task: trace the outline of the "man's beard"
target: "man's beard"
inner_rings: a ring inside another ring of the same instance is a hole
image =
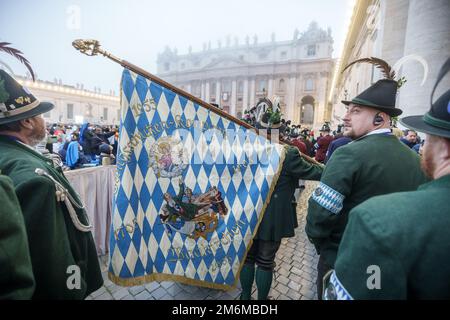
[[[435,170],[435,165],[431,156],[429,156],[427,152],[424,152],[422,157],[421,160],[421,167],[426,176],[427,176],[432,179],[433,179],[433,175]]]
[[[352,138],[352,130],[350,129],[348,130],[344,129],[343,134],[343,136]]]
[[[356,137],[354,132],[352,128],[351,127],[349,128],[345,128],[344,127],[343,136],[351,138],[353,140],[357,139],[358,138],[360,137]]]
[[[29,142],[32,147],[34,147],[43,141],[46,137],[46,130],[40,130],[37,128],[35,128],[29,138]]]
[[[355,132],[352,127],[345,128],[344,126],[343,136],[351,138],[352,140],[356,140],[366,135],[371,131],[369,130],[365,130],[367,131],[363,133],[358,135]]]

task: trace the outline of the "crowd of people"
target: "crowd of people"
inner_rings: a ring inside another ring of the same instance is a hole
[[[338,124],[335,130],[332,131],[330,122],[325,122],[319,130],[319,134],[316,136],[315,131],[308,127],[303,127],[299,124],[292,124],[291,120],[280,118],[279,124],[272,128],[272,133],[276,128],[280,140],[289,144],[296,146],[300,152],[313,158],[319,162],[325,164],[337,148],[345,145],[352,141],[350,137],[344,135],[343,128],[344,124]],[[398,138],[406,145],[420,155],[425,141],[424,142],[415,130],[410,129],[400,130],[393,121],[390,121],[390,127],[392,134]],[[258,108],[257,106],[252,109],[244,111],[244,118],[242,120],[255,127],[258,127],[258,122],[262,121],[257,119]],[[269,104],[269,113],[278,112],[273,110],[277,108],[271,104],[267,98],[260,100]]]
[[[302,129],[300,125],[294,125],[290,126],[290,121],[285,121],[281,119],[282,124],[281,128],[283,128],[283,124],[285,124],[285,130],[280,129],[280,140],[291,144],[295,146],[304,154],[312,157],[320,163],[326,164],[329,159],[336,149],[349,143],[353,140],[349,137],[344,135],[342,125],[338,125],[336,130],[332,131],[329,122],[325,122],[319,131],[319,135],[315,138],[314,131],[307,128]],[[401,134],[398,139],[418,154],[421,155],[423,147],[425,141],[420,137],[416,131],[410,129],[400,130]],[[391,131],[393,135],[397,128],[391,125]]]
[[[118,142],[118,130],[117,126],[103,126],[92,124],[86,122],[81,126],[66,124],[51,124],[47,126],[47,139],[43,141],[36,147],[39,152],[51,159],[65,170],[71,170],[80,168],[105,164],[115,164]]]
[[[104,126],[86,123],[81,126],[59,123],[55,123],[47,125],[47,140],[40,143],[37,148],[41,153],[59,161],[65,171],[104,163],[103,158],[109,158],[108,164],[115,164],[115,158],[117,154],[118,136],[118,126]],[[304,154],[314,158],[319,162],[325,164],[336,149],[352,141],[349,137],[343,136],[343,125],[338,125],[336,129],[332,132],[330,122],[325,122],[319,131],[317,138],[313,129],[299,125],[291,124],[291,120],[280,119],[281,125],[278,130],[280,140],[295,146]],[[406,129],[401,132],[400,141],[420,155],[424,142],[415,130]],[[391,130],[395,132],[395,127]]]
[[[287,142],[285,157],[279,176],[240,273],[243,300],[251,299],[252,283],[256,283],[258,299],[268,299],[275,268],[275,257],[283,238],[293,237],[298,226],[295,202],[295,194],[301,180],[319,181],[308,202],[305,232],[319,255],[317,270],[317,290],[319,299],[450,299],[450,214],[447,200],[450,188],[450,89],[437,99],[433,99],[435,89],[450,69],[450,58],[440,72],[431,94],[431,109],[423,115],[401,118],[400,122],[409,129],[402,135],[392,125],[392,120],[403,113],[395,104],[399,83],[389,74],[350,100],[342,102],[347,109],[342,125],[331,135],[330,124],[324,123],[316,139],[313,131],[282,120],[278,104],[265,100],[246,119],[259,129],[281,132],[281,139]],[[83,299],[102,286],[103,281],[89,220],[82,202],[66,178],[55,154],[71,169],[99,161],[101,156],[111,160],[117,149],[117,129],[103,128],[85,123],[80,128],[58,124],[47,128],[42,114],[54,108],[53,104],[40,101],[4,71],[0,70],[0,217],[0,262],[2,269],[0,276],[0,299]],[[49,152],[39,152],[35,149],[45,138],[48,133],[50,137],[43,147]],[[68,285],[74,266],[81,279]],[[418,140],[417,131],[425,133],[426,144]]]

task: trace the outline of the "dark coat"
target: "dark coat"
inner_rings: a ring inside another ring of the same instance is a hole
[[[379,195],[395,192],[416,190],[418,186],[427,180],[420,168],[420,160],[417,154],[402,143],[394,135],[372,134],[354,141],[336,150],[324,169],[319,185],[309,200],[306,229],[307,235],[323,258],[327,265],[334,266],[336,255],[347,221],[350,210],[367,199]]]
[[[33,294],[35,286],[24,220],[11,180],[5,176],[0,176],[0,268],[0,300],[11,299],[30,299]]]
[[[295,189],[298,188],[298,179],[319,180],[322,169],[317,165],[313,165],[305,161],[300,155],[299,150],[295,147],[287,147],[286,155],[283,164],[281,172],[272,195],[261,222],[255,239],[271,241],[279,241],[283,238],[288,237],[293,237],[295,234],[294,229],[298,227],[297,215],[295,209],[292,205]]]
[[[450,209],[448,200],[450,193],[450,174],[438,179],[420,186],[417,191],[396,193],[372,198],[353,209],[350,214],[350,219],[339,249],[335,267],[336,276],[353,299],[420,299],[450,299]],[[368,277],[367,268],[375,265],[381,269],[380,288],[369,290],[366,285]]]
[[[330,135],[325,135],[327,136],[320,137],[318,138],[317,143],[318,147],[316,153],[315,159],[320,162],[324,162],[326,157],[326,153],[330,144],[333,140],[333,137]]]
[[[64,202],[58,202],[55,195],[56,190],[54,182],[47,177],[40,176],[35,173],[36,168],[44,169],[57,181],[62,184],[80,204],[79,198],[64,175],[60,168],[55,168],[52,161],[46,158],[29,147],[0,135],[0,171],[11,178],[24,217],[29,245],[31,260],[36,286],[33,299],[84,299],[88,295],[102,286],[103,282],[94,241],[91,232],[82,232],[75,228]],[[81,274],[81,289],[69,289],[67,285],[68,278],[71,274],[67,272],[71,266],[78,266]],[[75,208],[78,218],[83,224],[87,224],[87,216],[85,210]]]
[[[337,148],[341,147],[351,142],[352,140],[351,138],[343,136],[336,138],[331,142],[329,146],[326,154],[326,158],[324,162],[326,164],[330,158]]]

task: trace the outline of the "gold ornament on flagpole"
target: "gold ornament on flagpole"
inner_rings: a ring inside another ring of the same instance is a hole
[[[124,61],[123,61],[117,57],[106,51],[102,49],[100,44],[98,40],[90,39],[82,40],[84,39],[77,39],[72,42],[73,47],[82,53],[89,56],[95,56],[98,54],[100,54],[124,66],[128,66],[124,65]]]
[[[72,42],[72,44],[75,49],[79,50],[80,52],[89,56],[92,56],[97,55],[100,45],[98,41],[93,39],[87,40],[78,39]]]

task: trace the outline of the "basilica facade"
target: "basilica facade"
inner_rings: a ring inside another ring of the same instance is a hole
[[[205,44],[202,52],[192,52],[191,48],[187,54],[180,54],[168,48],[158,56],[157,67],[158,76],[177,87],[209,103],[216,103],[231,115],[241,118],[244,111],[256,105],[259,99],[265,96],[270,99],[276,96],[280,97],[283,118],[291,120],[293,124],[300,124],[312,128],[318,128],[331,117],[331,105],[327,101],[327,96],[330,89],[332,72],[335,62],[332,57],[333,41],[330,29],[326,30],[319,27],[317,23],[312,22],[306,31],[301,33],[296,30],[291,40],[277,42],[273,33],[270,42],[260,43],[255,35],[251,40],[247,35],[244,44],[240,44],[236,38],[233,43],[229,38],[223,46],[220,41],[215,49],[209,44]]]

